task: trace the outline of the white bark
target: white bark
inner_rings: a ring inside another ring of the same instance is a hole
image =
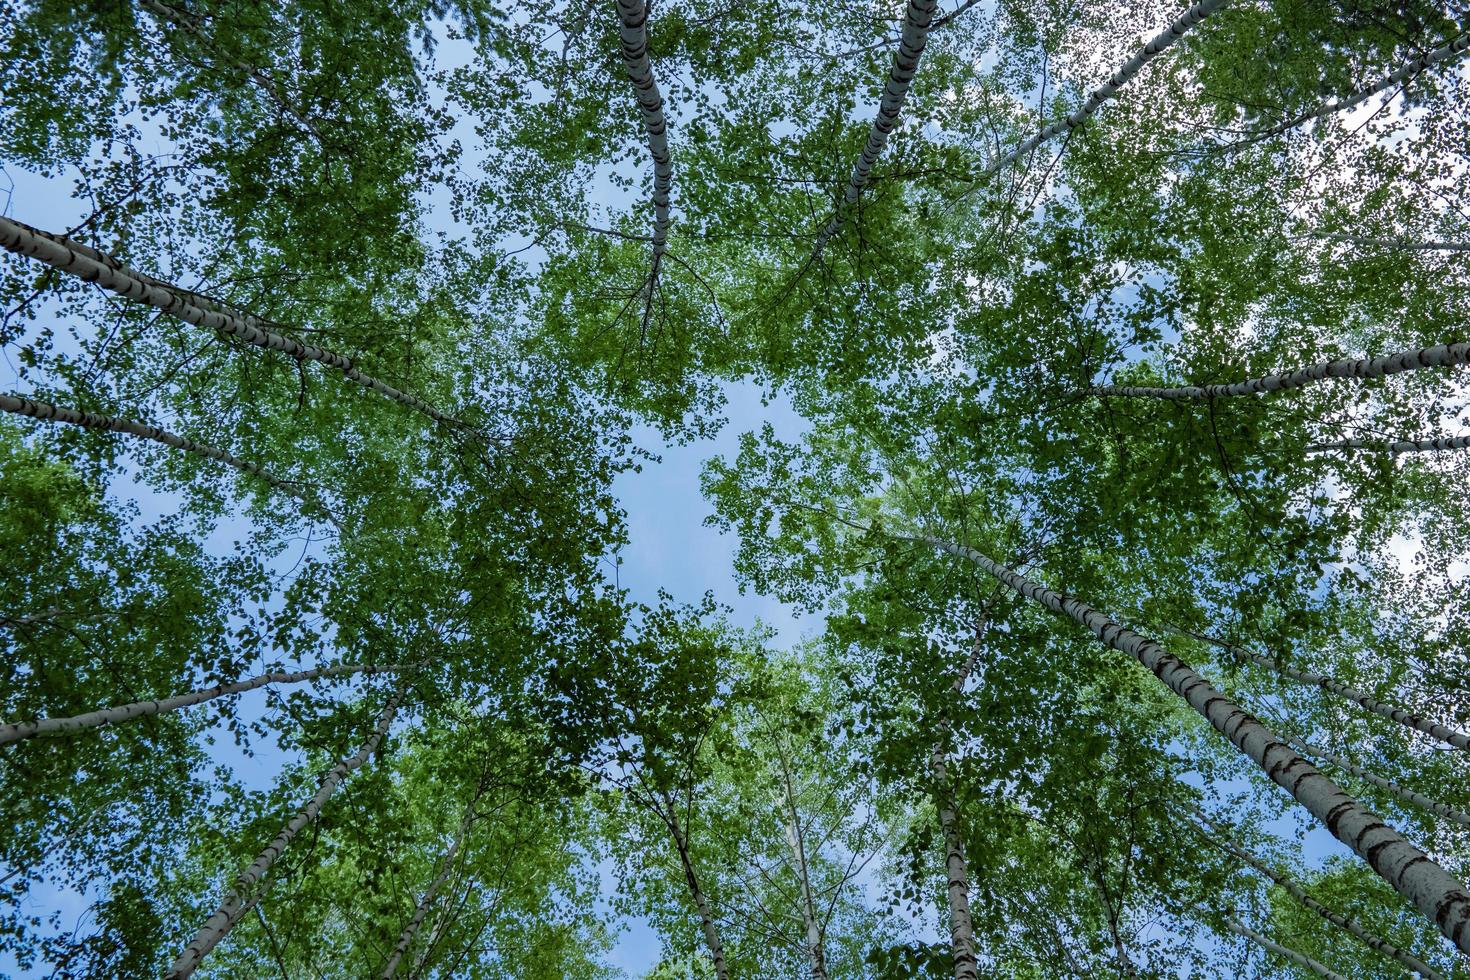
[[[1334,233],[1318,233],[1314,237],[1324,240],[1377,247],[1405,251],[1470,251],[1470,243],[1466,243],[1396,238],[1380,238]]]
[[[1347,98],[1329,100],[1254,137],[1252,142],[1282,134],[1304,123],[1349,109],[1396,85],[1406,83],[1419,73],[1436,64],[1452,61],[1464,55],[1470,47],[1469,33],[1415,58],[1394,72]]]
[[[1089,389],[1087,393],[1097,396],[1144,397],[1172,400],[1193,400],[1258,394],[1298,388],[1328,378],[1346,378],[1373,379],[1426,368],[1460,365],[1470,361],[1470,343],[1461,342],[1370,358],[1333,360],[1312,365],[1294,372],[1268,375],[1229,384],[1164,387],[1136,386],[1100,386]]]
[[[1458,450],[1470,447],[1470,436],[1459,436],[1417,440],[1383,441],[1353,438],[1310,446],[1305,451],[1310,454],[1338,451],[1353,451],[1357,450],[1388,453],[1394,455],[1408,453]]]
[[[69,717],[45,718],[20,723],[0,724],[0,746],[43,734],[63,733],[67,734],[169,712],[218,698],[249,691],[273,683],[297,683],[321,677],[333,677],[363,673],[377,673],[403,670],[405,665],[366,666],[362,665],[341,665],[294,672],[272,672],[241,681],[219,685],[164,699],[135,702]]]
[[[896,124],[927,41],[934,20],[935,0],[908,0],[900,43],[873,123],[865,146],[853,168],[844,196],[833,216],[818,234],[813,256],[819,258],[830,240],[839,231],[850,215],[871,177],[872,170],[881,155]]]
[[[0,410],[44,421],[59,422],[93,430],[118,432],[159,443],[200,457],[224,463],[302,501],[311,512],[322,512],[321,506],[306,496],[293,484],[275,476],[256,464],[209,445],[195,442],[162,429],[132,421],[0,393]]]
[[[443,413],[416,396],[400,390],[358,370],[348,357],[273,331],[265,321],[211,300],[200,302],[194,294],[151,277],[139,276],[120,262],[84,245],[0,216],[0,246],[16,254],[30,257],[132,300],[145,303],[187,323],[219,331],[257,347],[282,352],[295,359],[317,361],[340,372],[350,380],[438,421],[462,430],[475,432],[470,425]]]
[[[1334,766],[1350,773],[1408,803],[1421,807],[1462,826],[1470,827],[1470,814],[1434,800],[1398,783],[1368,771],[1346,759],[1315,745],[1286,735],[1285,740],[1304,752],[1322,759]]]
[[[896,37],[889,37],[874,43],[857,48],[837,52],[826,57],[835,60],[882,49],[903,43],[902,33]],[[981,0],[965,0],[951,11],[932,20],[929,27],[931,33],[945,26],[978,4]]]
[[[1046,125],[1036,134],[992,162],[974,176],[973,180],[977,182],[985,180],[1010,163],[1024,156],[1052,138],[1081,126],[1105,103],[1114,98],[1120,89],[1152,60],[1173,45],[1197,24],[1227,4],[1230,0],[1201,0],[1186,11],[1164,31],[1151,40],[1100,87],[1091,93],[1081,107],[1069,115]]]
[[[1370,948],[1398,962],[1429,980],[1444,980],[1443,976],[1422,961],[1366,930],[1354,920],[1338,913],[1318,902],[1290,878],[1278,872],[1239,845],[1208,820],[1204,820],[1204,825],[1197,828],[1206,839],[1230,853],[1275,883],[1306,908],[1353,935]]]
[[[1290,667],[1274,659],[1202,634],[1181,630],[1180,632],[1216,646],[1239,660],[1265,667],[1279,674],[1332,693],[1351,701],[1367,710],[1462,750],[1470,751],[1470,736],[1447,727],[1400,708],[1385,703],[1369,695],[1341,683],[1327,676]]]
[[[931,754],[931,763],[936,785],[936,801],[944,845],[952,950],[956,980],[978,980],[978,964],[969,899],[967,864],[953,789],[948,777],[944,746],[951,727],[948,716],[939,721],[941,736]],[[978,626],[970,655],[955,676],[952,689],[957,695],[961,694],[981,651],[986,622],[982,621]]]
[[[664,105],[648,56],[647,18],[648,10],[645,0],[617,0],[620,48],[627,74],[634,87],[654,164],[653,201],[655,212],[652,240],[652,267],[650,275],[650,298],[661,267],[671,220],[672,161],[667,138],[667,121],[664,111]]]
[[[1329,980],[1348,980],[1342,975],[1337,973],[1318,961],[1286,946],[1281,945],[1252,930],[1233,918],[1227,918],[1226,925],[1233,932],[1256,943],[1268,951],[1316,974]]]
[[[692,861],[687,838],[679,826],[674,808],[666,802],[668,813],[665,819],[674,839],[687,885],[696,904],[707,949],[711,956],[717,980],[729,980],[729,973],[724,953],[722,939],[707,898],[700,884]]]
[[[910,538],[972,561],[1014,591],[1089,628],[1105,645],[1132,655],[1211,724],[1324,824],[1331,834],[1363,858],[1385,881],[1422,911],[1460,949],[1470,953],[1470,895],[1465,886],[1286,745],[1279,737],[1209,684],[1191,668],[1156,642],[1129,630],[1080,600],[1044,587],[966,547],[926,536]]]
[[[794,792],[789,767],[783,750],[779,746],[777,752],[781,770],[781,801],[785,814],[785,833],[795,862],[801,893],[801,912],[806,935],[806,945],[811,965],[810,974],[814,980],[827,980],[823,929],[817,910],[810,879],[809,865],[805,842],[794,800]]]
[[[379,980],[390,980],[395,976],[401,962],[432,906],[439,891],[452,874],[453,866],[475,817],[474,802],[468,808],[454,839],[441,860],[437,875],[430,884],[399,936],[394,948],[379,976]]]
[[[302,829],[315,820],[322,806],[348,774],[361,766],[371,757],[386,734],[402,697],[401,691],[392,695],[377,719],[371,736],[354,755],[342,760],[326,774],[317,793],[309,802],[294,814],[278,835],[237,878],[215,912],[206,920],[166,973],[165,980],[184,980],[193,974],[202,960],[229,932],[258,897],[253,892],[286,848]]]

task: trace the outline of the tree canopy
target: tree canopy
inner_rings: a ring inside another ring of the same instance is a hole
[[[0,170],[15,188],[0,215],[0,558],[0,972],[19,977],[851,977],[1470,977],[1470,210],[1470,12],[1421,0],[998,0],[808,3],[221,0],[16,0],[0,19]],[[669,446],[702,447],[733,431],[734,451],[705,454],[703,511],[734,548],[733,581],[806,615],[804,636],[787,636],[667,573],[650,595],[622,584],[617,557],[636,535],[619,488]],[[744,389],[795,411],[796,428],[730,407]],[[628,927],[649,937],[638,974],[616,963]]]

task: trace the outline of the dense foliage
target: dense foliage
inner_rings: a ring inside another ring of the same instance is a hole
[[[0,165],[71,210],[14,194],[0,219],[0,337],[7,369],[0,410],[0,969],[19,977],[615,977],[611,951],[630,922],[658,937],[651,977],[1470,976],[1470,428],[1469,14],[1420,0],[1088,0],[769,4],[146,0],[18,0],[0,5]],[[633,595],[611,570],[630,533],[615,482],[658,461],[656,439],[695,445],[730,426],[740,445],[703,470],[710,523],[735,540],[743,588],[811,613],[808,636],[790,643],[669,580],[656,596]],[[752,384],[802,417],[794,434],[726,410],[731,386]]]

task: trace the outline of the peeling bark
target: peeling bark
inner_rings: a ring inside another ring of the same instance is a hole
[[[652,261],[649,283],[650,298],[660,271],[671,220],[672,161],[667,138],[667,122],[664,111],[664,105],[648,55],[647,21],[648,7],[644,0],[618,0],[620,49],[627,74],[635,90],[654,165],[653,198],[655,213],[652,240]]]
[[[940,718],[941,740],[936,743],[931,754],[931,767],[935,781],[936,804],[945,847],[946,891],[950,914],[951,942],[956,980],[978,980],[978,964],[969,899],[968,869],[952,785],[949,780],[944,745],[951,727],[949,718]],[[979,656],[989,613],[988,603],[983,620],[977,625],[975,638],[970,655],[957,673],[951,688],[957,695],[961,694]]]

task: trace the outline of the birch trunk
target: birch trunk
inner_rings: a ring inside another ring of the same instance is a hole
[[[453,864],[461,849],[464,840],[475,817],[473,801],[468,808],[453,841],[440,862],[438,873],[430,884],[411,917],[401,932],[390,956],[379,976],[379,980],[391,980],[395,975],[415,936],[433,905],[438,893],[453,872]]]
[[[798,874],[802,900],[801,911],[806,934],[806,943],[811,964],[810,973],[814,980],[827,980],[823,931],[817,912],[810,881],[809,868],[804,839],[794,802],[792,782],[784,751],[778,748],[782,785],[782,804],[785,811],[785,831]]]
[[[1388,453],[1394,455],[1407,453],[1457,450],[1470,447],[1470,436],[1459,436],[1419,440],[1381,441],[1358,439],[1349,439],[1310,446],[1305,451],[1310,454],[1337,451],[1350,451],[1359,450]]]
[[[401,690],[391,696],[377,719],[371,736],[354,755],[340,761],[325,776],[317,793],[306,805],[296,812],[277,836],[237,878],[216,910],[203,924],[166,973],[165,980],[183,980],[193,974],[204,957],[226,936],[257,897],[252,892],[286,848],[302,829],[315,820],[322,806],[348,774],[363,765],[373,754],[386,734],[402,698]]]
[[[1347,378],[1372,379],[1425,368],[1460,365],[1470,361],[1470,343],[1461,342],[1371,358],[1341,359],[1315,364],[1291,373],[1267,375],[1234,383],[1169,387],[1099,385],[1087,390],[1088,394],[1103,397],[1145,397],[1172,400],[1196,400],[1257,394],[1298,388],[1328,378]]]
[[[897,37],[889,37],[869,45],[837,52],[826,57],[835,60],[840,59],[901,44],[903,39],[901,34]],[[931,33],[947,25],[979,3],[981,0],[965,0],[958,7],[932,20],[927,31]]]
[[[951,727],[949,717],[942,717],[939,723],[941,738],[932,751],[931,763],[936,785],[936,801],[942,835],[944,842],[952,952],[956,980],[978,980],[978,965],[969,900],[967,865],[952,785],[949,781],[944,746]],[[961,694],[979,656],[986,623],[984,619],[977,627],[971,653],[956,675],[951,688],[957,695]],[[985,614],[988,619],[989,605]]]
[[[332,677],[362,673],[377,673],[403,670],[405,665],[368,666],[360,665],[342,665],[295,672],[272,672],[237,682],[223,684],[160,700],[141,701],[68,717],[38,719],[27,722],[0,724],[0,746],[43,734],[71,733],[170,712],[217,698],[245,692],[273,683],[297,683],[321,677]]]
[[[1334,911],[1317,901],[1291,879],[1279,873],[1239,845],[1208,820],[1203,820],[1203,824],[1195,828],[1209,841],[1230,853],[1279,886],[1302,905],[1327,921],[1350,933],[1370,948],[1412,970],[1428,980],[1444,980],[1443,976],[1422,961],[1366,930],[1355,921]]]
[[[330,147],[312,119],[305,115],[290,102],[270,78],[256,66],[225,56],[222,61],[246,75],[255,85],[263,91],[280,110],[298,122],[324,148]],[[173,24],[192,36],[216,53],[218,49],[213,40],[199,25],[198,18],[186,12],[154,0],[139,0],[140,6],[157,17]]]
[[[234,456],[226,451],[179,436],[162,429],[132,421],[0,393],[0,410],[45,421],[59,422],[93,430],[118,432],[159,443],[200,457],[224,463],[244,473],[262,480],[270,486],[303,502],[307,511],[324,512],[321,505],[307,497],[293,484],[275,476],[254,463]]]
[[[1401,239],[1389,239],[1333,233],[1318,233],[1314,237],[1322,240],[1372,246],[1403,251],[1470,251],[1470,243]]]
[[[1470,827],[1470,814],[1434,800],[1400,784],[1363,769],[1350,761],[1315,745],[1290,736],[1284,736],[1285,740],[1303,752],[1316,756],[1336,767],[1350,773],[1404,801],[1420,807],[1463,826]]]
[[[944,842],[952,953],[956,980],[978,980],[978,966],[970,907],[966,856],[958,824],[957,808],[952,787],[948,779],[947,766],[942,752],[936,748],[931,761],[937,788],[939,818]]]
[[[972,178],[977,183],[990,177],[1006,166],[1060,134],[1069,132],[1085,123],[1101,106],[1115,97],[1120,89],[1152,60],[1169,48],[1200,22],[1227,4],[1230,0],[1201,0],[1186,11],[1165,30],[1150,41],[1101,86],[1090,94],[1082,106],[1069,115],[1044,126],[1038,133],[992,162]]]
[[[1215,689],[1186,664],[1157,643],[1126,628],[1081,601],[1042,586],[968,548],[927,536],[906,538],[969,559],[1017,593],[1071,618],[1091,631],[1106,645],[1135,657],[1266,773],[1323,823],[1332,834],[1360,856],[1397,891],[1412,902],[1460,949],[1470,953],[1470,895],[1465,886],[1284,744],[1279,737]]]
[[[865,146],[851,173],[847,187],[834,215],[818,234],[812,259],[819,259],[828,243],[838,232],[847,220],[871,178],[872,170],[882,153],[898,119],[926,44],[934,20],[935,0],[908,0],[900,43],[873,123]]]
[[[0,216],[0,246],[15,254],[30,257],[132,300],[146,304],[187,323],[219,331],[256,347],[282,352],[295,359],[315,361],[337,370],[351,381],[416,410],[441,423],[474,433],[473,427],[442,412],[416,396],[400,390],[358,370],[346,356],[301,342],[271,329],[269,323],[211,300],[203,300],[186,290],[151,277],[139,275],[120,262],[87,246]]]
[[[664,105],[648,56],[647,18],[648,8],[644,0],[618,0],[620,49],[627,75],[635,90],[654,165],[653,200],[655,211],[652,241],[652,264],[650,276],[650,297],[661,267],[671,220],[672,161],[667,138],[667,122],[664,111]]]
[[[1337,973],[1318,961],[1295,950],[1279,944],[1252,930],[1233,918],[1227,918],[1226,925],[1234,933],[1250,940],[1270,952],[1316,974],[1329,980],[1348,980],[1342,975]]]
[[[1184,634],[1216,646],[1241,661],[1265,667],[1279,674],[1343,697],[1374,713],[1462,750],[1470,751],[1470,736],[1397,707],[1387,704],[1327,676],[1290,667],[1274,659],[1199,633],[1179,629]]]
[[[1414,76],[1436,64],[1448,62],[1462,57],[1470,46],[1470,35],[1465,35],[1432,50],[1412,60],[1397,70],[1365,89],[1361,90],[1348,98],[1329,100],[1252,138],[1251,143],[1282,134],[1307,122],[1349,109],[1392,87],[1410,81]]]
[[[724,954],[722,939],[707,898],[701,887],[689,852],[687,839],[679,828],[676,815],[671,810],[668,822],[675,841],[686,883],[695,902],[700,919],[706,946],[711,956],[717,980],[729,980],[729,973]]]

